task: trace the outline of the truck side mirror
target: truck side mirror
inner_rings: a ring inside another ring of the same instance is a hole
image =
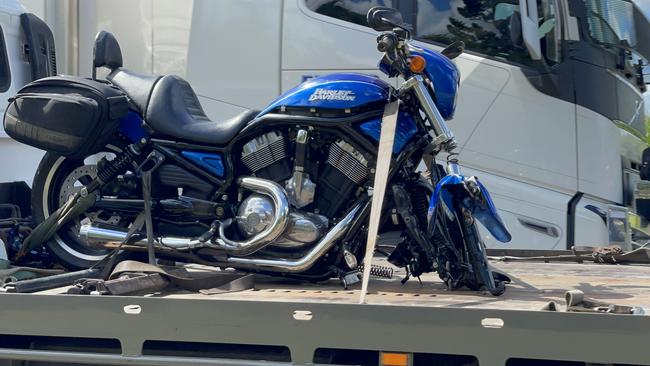
[[[510,18],[510,23],[509,27],[510,33],[510,38],[513,45],[519,48],[523,48],[524,46],[523,35],[522,31],[521,18],[521,14],[517,11],[515,11]]]
[[[537,0],[521,0],[519,6],[519,11],[521,18],[521,26],[523,43],[529,51],[530,55],[533,60],[541,60],[542,58],[541,45],[539,37],[539,21],[537,7]]]
[[[519,6],[515,4],[505,3],[500,3],[495,6],[493,22],[508,22],[508,26],[510,39],[513,45],[518,48],[523,48],[524,46],[522,30],[521,15],[519,11]]]
[[[96,79],[96,69],[99,67],[106,67],[113,70],[123,66],[121,49],[115,37],[110,33],[105,31],[101,31],[96,35],[93,51],[93,63],[92,78]]]

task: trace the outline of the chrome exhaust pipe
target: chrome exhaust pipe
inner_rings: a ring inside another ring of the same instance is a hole
[[[358,214],[367,202],[360,202],[342,219],[320,239],[316,245],[302,258],[293,260],[280,259],[246,258],[230,257],[225,261],[235,268],[250,269],[254,268],[266,270],[274,272],[286,272],[293,273],[302,272],[312,267],[314,263],[333,247],[349,230]]]
[[[351,209],[349,213],[327,232],[309,252],[301,258],[293,260],[285,259],[250,258],[230,257],[223,263],[218,264],[241,269],[261,269],[273,272],[300,273],[312,267],[314,263],[333,247],[348,231],[361,210],[367,203],[367,201],[359,203]],[[126,231],[103,228],[86,224],[81,226],[80,237],[90,244],[96,244],[120,243],[124,241],[127,235]],[[174,248],[180,250],[186,250],[203,247],[217,247],[213,244],[201,242],[195,239],[174,237],[156,238],[155,243],[160,246]],[[145,238],[130,244],[141,246],[147,246],[147,240]]]
[[[231,240],[226,237],[224,230],[225,222],[219,225],[219,237],[213,242],[202,242],[195,238],[181,237],[164,237],[154,238],[154,243],[162,247],[172,248],[178,250],[187,250],[204,247],[209,247],[224,250],[228,255],[243,256],[249,255],[267,246],[280,237],[286,229],[289,222],[289,204],[287,196],[283,188],[278,184],[269,180],[252,177],[243,177],[238,180],[239,186],[257,193],[269,196],[274,204],[274,221],[266,229],[254,236],[244,241]],[[104,246],[108,244],[120,244],[127,238],[127,231],[119,229],[105,228],[85,224],[80,228],[79,237],[90,245]],[[145,237],[130,244],[137,245],[148,245]]]
[[[237,241],[228,239],[225,234],[225,228],[232,223],[232,219],[228,219],[219,225],[219,235],[215,241],[216,247],[222,249],[231,255],[240,256],[247,256],[267,246],[280,237],[285,231],[289,222],[289,204],[286,192],[280,185],[272,181],[264,179],[251,177],[243,177],[238,180],[239,186],[254,192],[266,195],[270,197],[274,204],[274,220],[272,224],[259,233],[248,239],[243,241]]]
[[[79,237],[89,245],[93,246],[104,247],[111,245],[116,246],[125,241],[127,237],[127,232],[120,229],[116,229],[103,227],[94,226],[91,224],[85,224],[80,227]],[[154,238],[154,244],[160,247],[172,248],[178,250],[188,250],[205,246],[210,243],[204,243],[196,239],[181,237],[162,237],[158,238]],[[128,244],[133,245],[147,247],[147,239],[144,238]]]

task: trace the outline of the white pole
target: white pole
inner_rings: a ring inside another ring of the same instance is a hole
[[[360,299],[360,303],[365,303],[372,261],[376,244],[383,201],[384,200],[393,147],[397,117],[399,109],[399,100],[386,104],[382,119],[377,161],[375,172],[375,178],[374,182],[366,250],[364,260],[364,267]]]

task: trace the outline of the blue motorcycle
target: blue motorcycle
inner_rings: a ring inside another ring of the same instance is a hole
[[[370,201],[384,113],[388,103],[399,102],[386,194],[380,218],[380,233],[397,231],[401,234],[394,245],[379,248],[392,264],[406,269],[409,277],[435,271],[450,289],[465,287],[501,295],[508,278],[490,270],[476,224],[480,221],[496,239],[506,242],[511,239],[485,187],[474,177],[462,176],[454,151],[456,142],[445,121],[453,118],[460,74],[451,60],[463,52],[463,42],[454,43],[440,53],[411,46],[409,28],[396,10],[379,6],[368,11],[368,24],[381,33],[377,39],[377,48],[383,55],[378,68],[389,76],[406,80],[397,90],[375,76],[353,73],[339,73],[310,79],[276,99],[263,111],[247,111],[226,121],[209,121],[189,83],[174,75],[144,75],[123,68],[120,47],[111,33],[99,32],[95,43],[94,68],[108,68],[107,81],[58,76],[39,80],[25,87],[13,98],[4,118],[5,129],[15,139],[47,151],[34,177],[32,203],[35,222],[48,228],[46,247],[69,268],[87,268],[106,257],[112,248],[140,250],[152,244],[157,255],[216,266],[313,281],[343,278],[359,272],[367,238]],[[424,161],[428,172],[422,174],[416,169]],[[447,161],[444,165],[437,163],[441,156]]]

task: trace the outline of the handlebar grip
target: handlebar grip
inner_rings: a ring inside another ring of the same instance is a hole
[[[394,49],[394,48],[396,44],[396,40],[392,37],[389,35],[384,34],[379,36],[377,42],[378,42],[377,47],[378,51],[383,53],[388,51]]]

